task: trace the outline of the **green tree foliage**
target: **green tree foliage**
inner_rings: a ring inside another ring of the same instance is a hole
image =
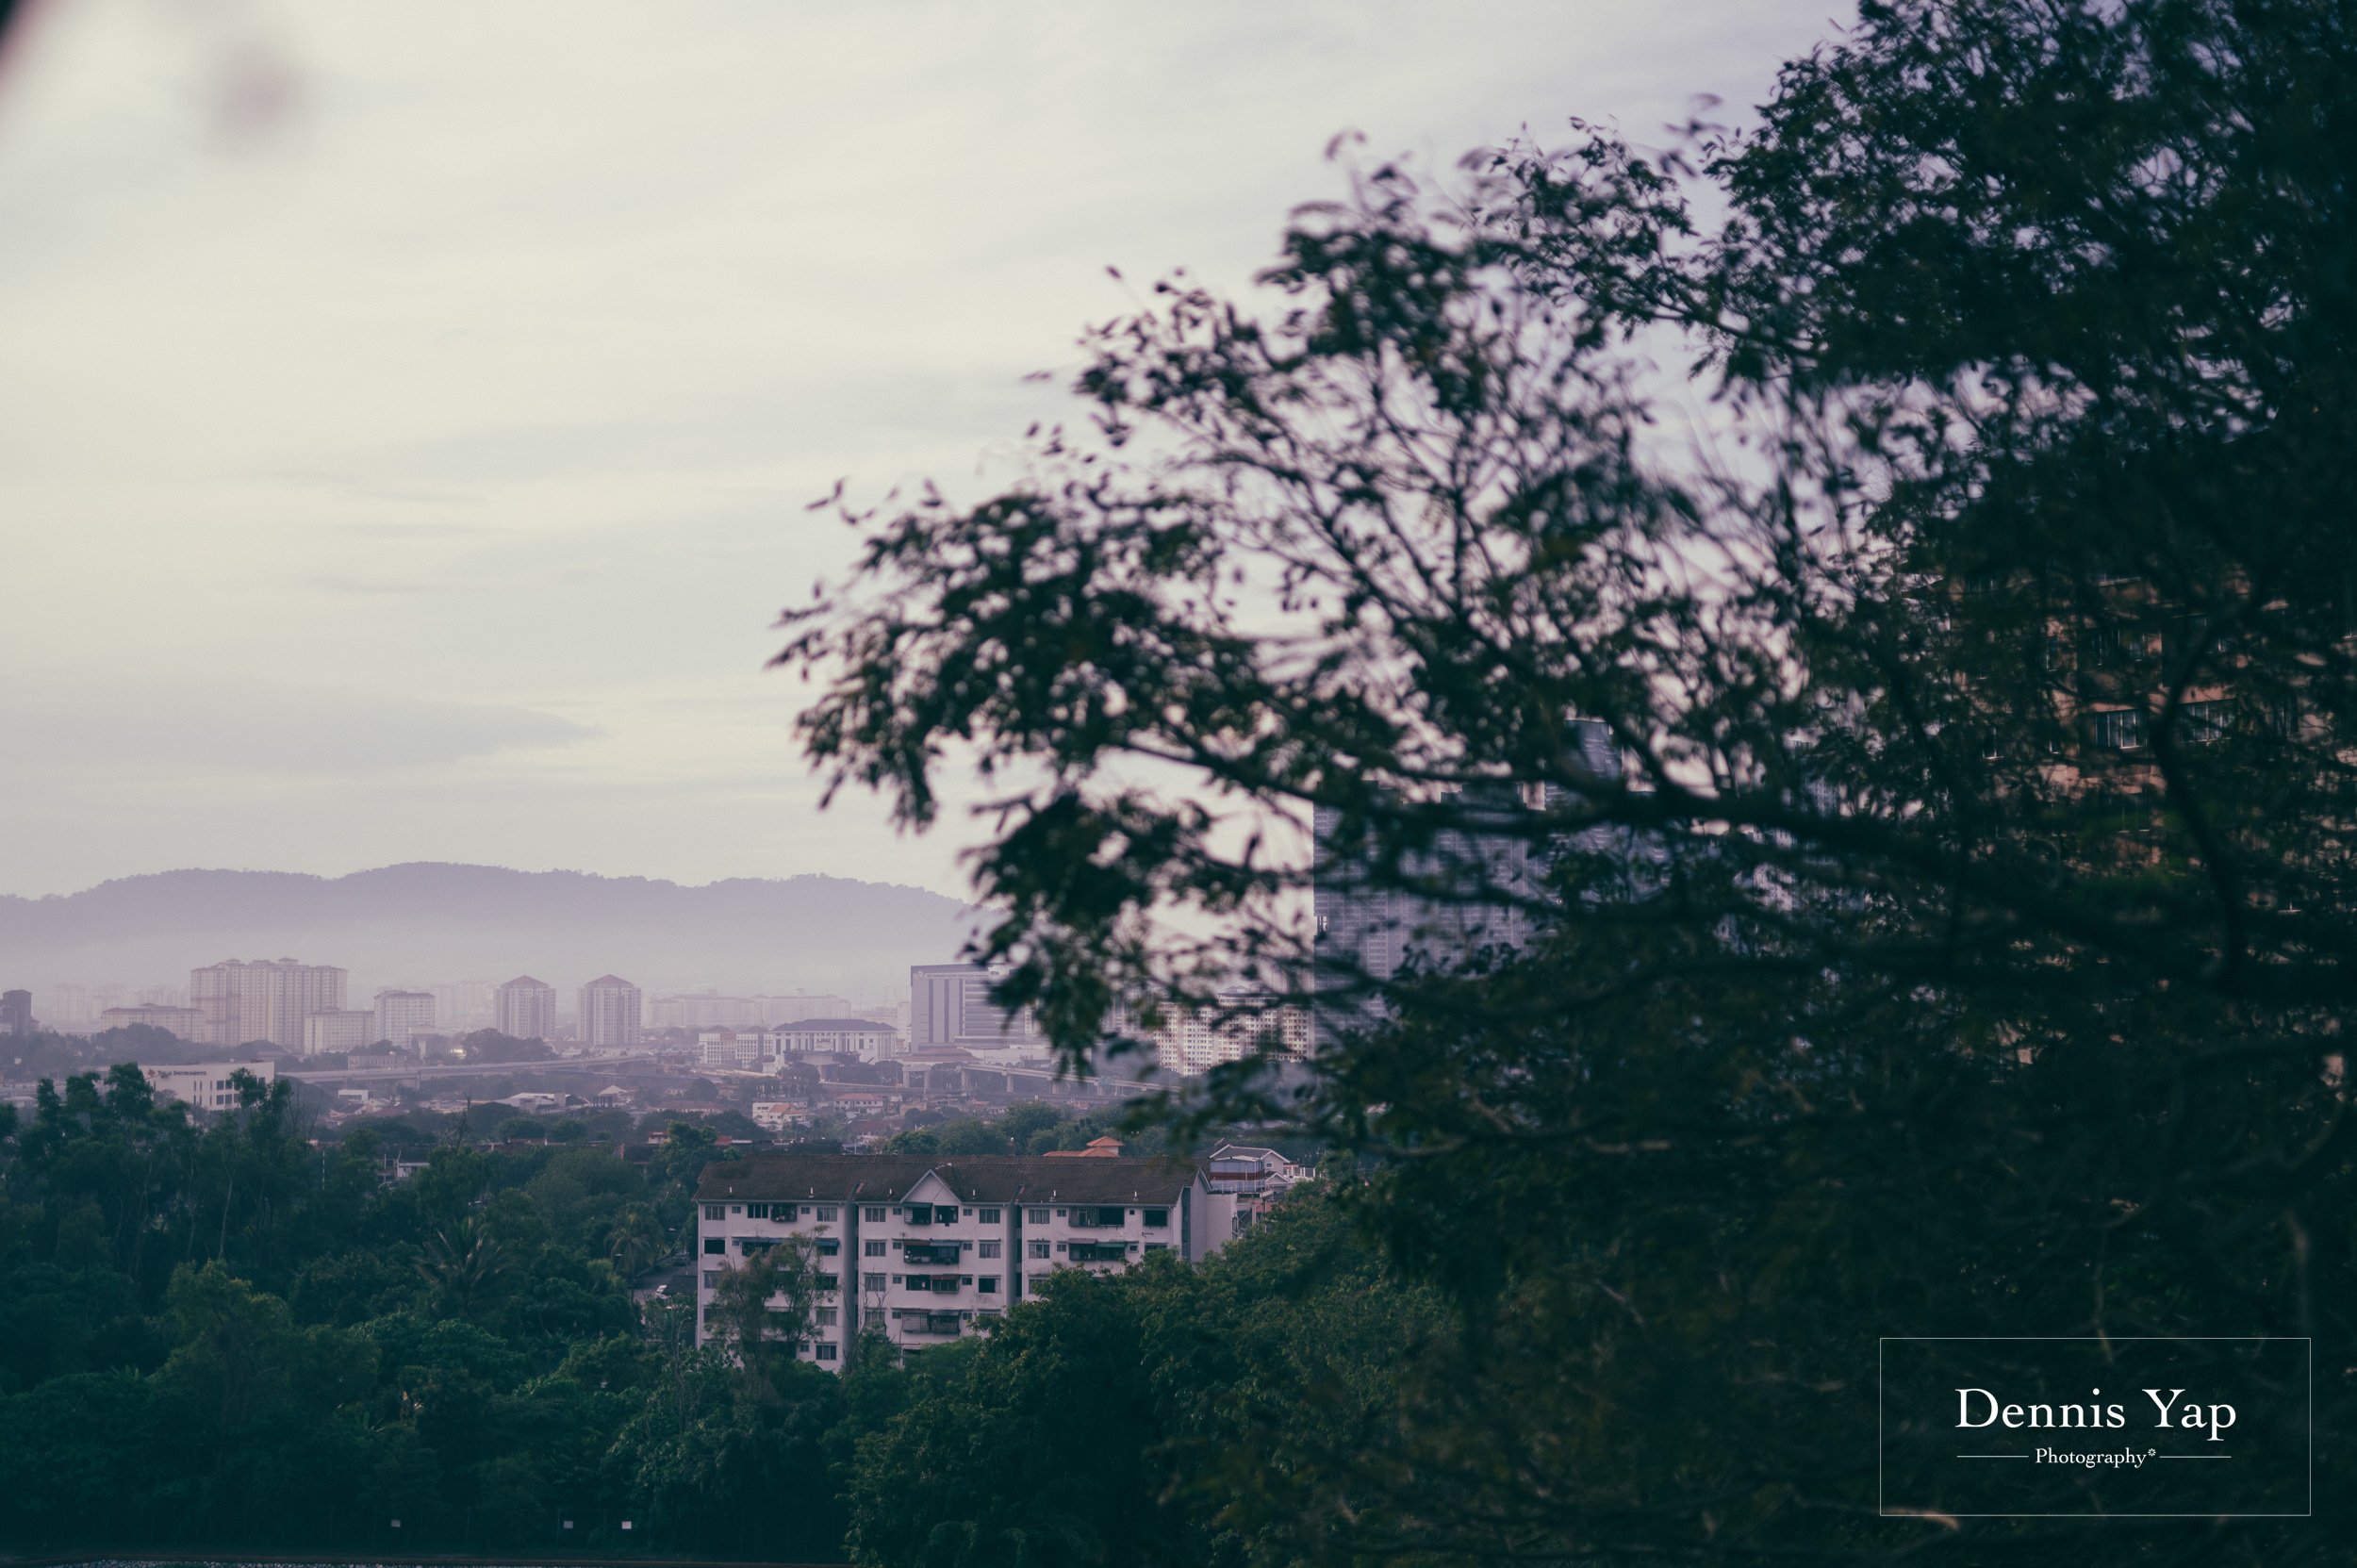
[[[1406,1274],[1448,1291],[1460,1332],[1396,1363],[1398,1411],[1356,1451],[1306,1454],[1256,1550],[1290,1560],[1596,1560],[1920,1553],[2049,1560],[2039,1526],[1875,1518],[1873,1342],[1884,1333],[2314,1334],[2320,1367],[2357,1358],[2343,1011],[2357,993],[2350,739],[2357,702],[2357,533],[2347,521],[2357,46],[2347,8],[2276,0],[1872,0],[1844,40],[1787,65],[1755,133],[1700,127],[1659,155],[1587,127],[1565,148],[1512,147],[1436,186],[1393,164],[1360,173],[1350,200],[1301,212],[1260,314],[1181,280],[1089,340],[1089,431],[1045,435],[1025,483],[972,507],[939,496],[871,515],[864,567],[790,625],[783,659],[823,683],[804,735],[835,784],[879,787],[908,825],[936,817],[948,757],[980,766],[997,829],[973,864],[1001,920],[981,947],[1077,1063],[1139,998],[1209,1008],[1239,978],[1321,1005],[1325,1047],[1304,1091],[1248,1065],[1218,1076],[1211,1114],[1285,1114],[1370,1163],[1349,1199]],[[1409,897],[1459,933],[1396,973],[1310,940],[1297,911],[1318,880]],[[2320,1538],[2225,1522],[2199,1533],[2205,1561],[2314,1560]],[[2177,1527],[2123,1526],[2070,1548],[2141,1560]],[[1001,1547],[860,1533],[880,1563]],[[1669,384],[1707,393],[1706,441],[1676,441]],[[2351,1405],[2319,1386],[2318,1452],[2348,1440]]]
[[[179,1103],[157,1104],[138,1069],[125,1065],[41,1086],[36,1111],[0,1154],[0,1539],[12,1544],[313,1548],[631,1545],[616,1527],[647,1495],[634,1489],[641,1460],[623,1441],[671,1368],[694,1362],[724,1386],[745,1378],[684,1335],[646,1337],[624,1286],[629,1274],[670,1253],[687,1225],[687,1191],[716,1147],[691,1133],[651,1169],[618,1159],[614,1146],[561,1145],[513,1154],[442,1144],[416,1176],[390,1183],[376,1132],[317,1145],[300,1133],[288,1091],[245,1080],[239,1110],[197,1123]],[[739,1463],[710,1485],[740,1484],[751,1473]]]
[[[1121,1278],[1062,1274],[985,1339],[927,1351],[912,1370],[855,1365],[847,1378],[855,1410],[849,1552],[859,1563],[951,1568],[1077,1568],[1080,1564],[1241,1562],[1317,1534],[1333,1509],[1349,1501],[1324,1490],[1323,1477],[1368,1449],[1400,1415],[1394,1362],[1444,1329],[1436,1298],[1388,1275],[1358,1241],[1351,1217],[1322,1195],[1304,1195],[1197,1271],[1165,1259]]]

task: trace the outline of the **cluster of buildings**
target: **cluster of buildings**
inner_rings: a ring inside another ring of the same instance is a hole
[[[456,1024],[444,1015],[444,998],[436,990],[389,987],[376,990],[368,1008],[347,1007],[347,971],[339,966],[281,960],[230,960],[191,970],[185,1001],[148,1000],[101,1009],[94,1023],[100,1030],[140,1025],[163,1030],[193,1044],[230,1046],[266,1043],[306,1055],[344,1053],[378,1045],[414,1050],[421,1040],[447,1035]],[[575,1038],[591,1048],[634,1048],[641,1040],[641,992],[630,982],[609,973],[578,988]],[[495,988],[486,988],[489,1027],[519,1039],[560,1039],[556,989],[531,976],[520,976]]]
[[[810,1284],[807,1321],[794,1347],[801,1359],[839,1367],[861,1333],[877,1333],[905,1352],[951,1342],[986,1325],[1012,1305],[1038,1293],[1059,1270],[1121,1273],[1162,1252],[1189,1262],[1205,1258],[1238,1234],[1305,1172],[1275,1151],[1228,1146],[1203,1161],[1127,1158],[1110,1139],[1082,1151],[1040,1157],[957,1158],[783,1153],[709,1164],[699,1185],[696,1297],[699,1344],[728,1330],[716,1306],[729,1275],[782,1246],[794,1247]],[[766,1303],[783,1310],[783,1294]]]

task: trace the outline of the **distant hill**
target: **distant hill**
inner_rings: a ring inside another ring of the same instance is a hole
[[[528,971],[563,993],[611,970],[652,992],[714,986],[727,992],[802,989],[835,992],[865,1002],[905,998],[907,966],[950,960],[977,916],[960,900],[922,889],[821,876],[727,880],[695,887],[656,880],[419,862],[329,878],[271,871],[182,870],[116,880],[75,894],[32,899],[0,895],[0,985],[185,983],[188,969],[227,958],[293,957],[349,968],[354,1006],[378,985],[504,980]]]

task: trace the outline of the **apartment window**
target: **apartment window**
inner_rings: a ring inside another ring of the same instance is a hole
[[[993,1238],[981,1241],[979,1256],[983,1259],[997,1259],[1002,1256],[1003,1243]]]
[[[2124,668],[2143,661],[2149,650],[2149,635],[2139,628],[2117,625],[2098,627],[2089,640],[2092,664],[2101,668]]]
[[[1034,1240],[1027,1243],[1028,1256],[1034,1259],[1045,1259],[1050,1255],[1050,1246],[1047,1240]]]
[[[838,1348],[834,1344],[822,1342],[816,1346],[816,1357],[818,1361],[831,1362],[837,1359]]]
[[[980,1210],[978,1217],[982,1224],[992,1225],[1003,1223],[1001,1208],[984,1207]]]
[[[732,1214],[741,1215],[744,1212],[743,1205],[730,1205],[730,1211]]]
[[[705,1289],[714,1289],[718,1286],[720,1276],[720,1271],[715,1270],[704,1270],[702,1274],[702,1284]]]
[[[747,1206],[747,1217],[754,1219],[765,1219],[769,1217],[770,1205],[764,1203],[754,1203]],[[789,1208],[780,1214],[780,1218],[791,1218]]]
[[[879,1206],[869,1206],[865,1209],[865,1219],[868,1222],[883,1222],[887,1216],[885,1208]]]
[[[906,1284],[906,1276],[899,1274],[892,1274],[891,1279],[891,1283],[897,1286]]]
[[[1030,1274],[1029,1278],[1030,1290],[1034,1295],[1043,1287],[1048,1276],[1046,1272]]]
[[[883,1240],[870,1239],[863,1243],[864,1257],[884,1257],[887,1251],[886,1244]]]
[[[1148,1242],[1145,1244],[1145,1251],[1163,1251],[1171,1249],[1168,1243]]]
[[[981,1294],[997,1294],[999,1283],[997,1278],[985,1276],[979,1279],[979,1289]]]
[[[838,1206],[825,1205],[816,1206],[816,1219],[822,1223],[835,1223],[838,1219]]]
[[[2198,745],[2214,744],[2228,739],[2232,729],[2232,707],[2228,702],[2217,701],[2185,702],[2181,709],[2180,731],[2186,743]]]
[[[723,1254],[726,1250],[726,1239],[722,1237],[709,1237],[704,1239],[703,1247],[704,1254]]]
[[[2110,750],[2126,751],[2141,748],[2144,743],[2143,715],[2139,709],[2118,709],[2094,713],[2090,721],[2094,745]]]
[[[1049,1211],[1044,1208],[1032,1208],[1028,1211],[1027,1221],[1031,1224],[1047,1224],[1050,1218]]]
[[[1148,1228],[1167,1228],[1169,1221],[1167,1209],[1148,1209],[1144,1212],[1144,1223]]]
[[[880,1292],[885,1289],[886,1282],[884,1274],[880,1273],[867,1273],[863,1276],[863,1286],[865,1290]]]
[[[817,1239],[815,1245],[816,1255],[830,1257],[839,1255],[841,1248],[841,1242],[835,1238],[829,1237]]]
[[[816,1307],[815,1314],[816,1326],[822,1328],[837,1327],[839,1316],[839,1308],[830,1307]]]
[[[840,1285],[840,1277],[835,1274],[818,1274],[814,1277],[815,1287],[821,1292],[836,1292]]]
[[[1062,1253],[1066,1251],[1067,1244],[1063,1241],[1057,1241],[1054,1245],[1055,1252]],[[1033,1244],[1037,1246],[1045,1247],[1045,1244]],[[1045,1255],[1044,1251],[1034,1255]]]
[[[707,1221],[719,1221],[725,1219],[725,1210],[722,1204],[704,1204],[703,1216]]]
[[[883,1309],[868,1309],[864,1312],[863,1326],[865,1329],[881,1329],[885,1326],[886,1316]]]

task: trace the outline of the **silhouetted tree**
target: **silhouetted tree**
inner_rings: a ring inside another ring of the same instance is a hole
[[[789,619],[783,660],[823,683],[802,733],[831,781],[880,788],[903,824],[932,823],[953,758],[988,781],[990,834],[972,865],[999,920],[979,945],[1076,1065],[1139,998],[1209,1008],[1240,978],[1318,1008],[1322,1047],[1298,1098],[1251,1063],[1217,1075],[1208,1114],[1287,1115],[1371,1163],[1352,1199],[1404,1269],[1450,1291],[1464,1331],[1402,1364],[1394,1422],[1297,1470],[1261,1550],[1323,1560],[1632,1560],[1923,1551],[2047,1560],[2038,1526],[1875,1519],[1873,1344],[1881,1333],[2315,1334],[2320,1366],[2351,1357],[2352,1188],[2339,1015],[2357,996],[2356,800],[2357,532],[2348,525],[2357,47],[2347,8],[2269,0],[1872,0],[1849,36],[1785,67],[1756,133],[1694,128],[1658,155],[1587,127],[1565,148],[1510,147],[1434,186],[1396,163],[1358,173],[1350,200],[1300,213],[1261,314],[1180,279],[1088,340],[1089,430],[1044,436],[1023,484],[970,507],[933,493],[872,513],[856,575]],[[1320,883],[1403,899],[1426,951],[1396,969],[1308,933],[1300,903]],[[2201,1529],[2206,1561],[2309,1560],[2332,1548],[2261,1523]],[[2137,1559],[2184,1538],[2172,1526],[2073,1536],[2073,1555]],[[2319,1393],[2319,1452],[2350,1429],[2348,1395]]]

